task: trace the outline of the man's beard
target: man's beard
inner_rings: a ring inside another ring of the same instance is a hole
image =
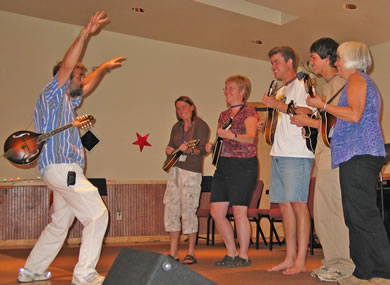
[[[73,98],[77,97],[82,96],[83,92],[83,85],[80,85],[80,87],[76,89],[71,89],[69,93],[69,95]]]

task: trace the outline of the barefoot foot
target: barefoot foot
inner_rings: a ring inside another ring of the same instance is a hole
[[[286,275],[292,275],[307,272],[307,268],[304,265],[302,266],[295,264],[292,265],[292,266],[284,270],[282,273]]]
[[[269,269],[266,270],[269,272],[273,272],[284,271],[291,267],[293,264],[293,262],[283,261],[285,262],[280,263],[280,264],[273,267]]]

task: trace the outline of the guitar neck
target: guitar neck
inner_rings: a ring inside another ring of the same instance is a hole
[[[177,149],[173,151],[170,155],[170,157],[172,157],[176,155],[178,155],[178,156],[184,153],[179,149]]]
[[[38,142],[39,143],[45,141],[46,141],[51,137],[73,126],[73,124],[71,123],[56,129],[44,134],[40,135],[37,140]]]
[[[232,124],[233,118],[231,117],[223,123],[222,128],[224,130],[226,130],[230,128]]]

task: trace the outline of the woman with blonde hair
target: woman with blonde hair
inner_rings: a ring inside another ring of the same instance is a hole
[[[249,79],[245,76],[237,75],[227,78],[225,82],[224,93],[226,102],[230,107],[219,115],[217,135],[224,140],[213,179],[211,191],[211,214],[216,224],[217,229],[224,241],[227,251],[227,255],[221,260],[215,263],[218,266],[235,267],[250,266],[251,262],[248,257],[248,250],[251,232],[247,212],[249,202],[257,182],[258,172],[257,147],[257,128],[258,116],[254,107],[249,106],[245,104],[250,94],[251,86]],[[226,216],[229,206],[232,206],[234,218],[236,223],[237,235],[240,246],[239,254],[237,251],[232,227]],[[230,121],[230,128],[223,127],[226,121]],[[205,147],[210,151],[211,144]]]

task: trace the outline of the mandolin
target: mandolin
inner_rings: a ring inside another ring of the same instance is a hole
[[[78,117],[69,124],[63,126],[44,134],[37,133],[25,130],[18,131],[11,134],[6,140],[4,144],[4,152],[3,156],[13,163],[17,165],[28,165],[33,163],[39,156],[44,145],[49,138],[71,127],[75,127],[86,128],[90,127],[95,121],[94,117],[90,115],[84,115]]]
[[[276,109],[268,108],[267,106],[267,116],[265,126],[265,139],[268,144],[272,145],[274,141],[274,136],[275,134],[278,116],[277,111]],[[277,82],[276,80],[272,80],[268,91],[267,96],[273,96],[276,94],[277,88]]]
[[[168,157],[164,163],[162,168],[163,168],[164,171],[169,172],[170,169],[176,164],[183,152],[178,148],[172,152]],[[188,148],[194,148],[200,143],[200,139],[195,139],[197,140],[191,140],[185,143]]]

